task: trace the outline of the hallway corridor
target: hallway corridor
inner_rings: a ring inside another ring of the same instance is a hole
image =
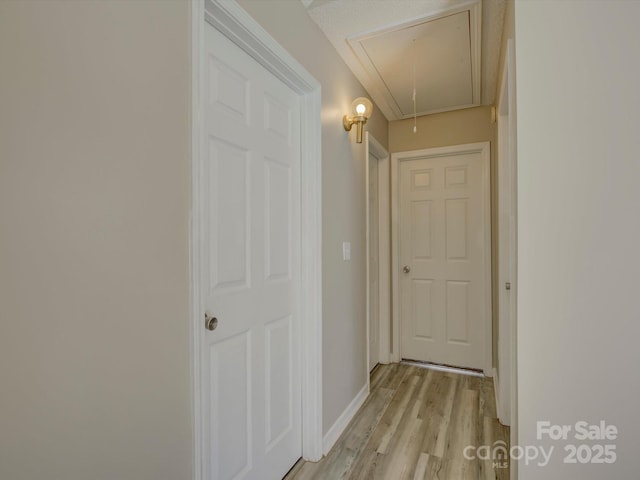
[[[492,379],[437,371],[404,364],[392,364],[378,366],[372,374],[370,396],[327,456],[317,463],[299,462],[284,480],[464,480],[509,479],[509,468],[494,468],[491,460],[465,460],[463,450],[468,445],[493,447],[495,441],[504,440],[508,450],[509,428],[501,425],[497,420]]]

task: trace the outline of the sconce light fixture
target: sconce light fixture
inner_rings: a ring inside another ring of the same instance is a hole
[[[356,143],[362,143],[362,139],[363,125],[366,123],[372,112],[373,108],[372,102],[368,99],[364,97],[358,97],[352,102],[350,115],[345,115],[343,118],[343,126],[346,131],[350,131],[353,124],[357,124],[357,134]]]

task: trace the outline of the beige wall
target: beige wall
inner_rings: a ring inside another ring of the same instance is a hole
[[[520,480],[615,479],[638,478],[638,459],[640,377],[639,372],[640,304],[637,297],[640,274],[640,217],[637,210],[640,203],[640,144],[638,136],[640,61],[636,46],[640,43],[640,2],[532,2],[522,1],[515,4],[518,137],[518,410],[519,445],[555,446],[555,452],[548,466],[520,461]],[[574,428],[566,441],[551,441],[546,435],[538,440],[537,421],[573,426],[579,421],[617,425],[619,436],[614,440],[584,442],[574,438]],[[617,458],[614,464],[564,464],[566,444],[614,445]]]
[[[467,109],[429,115],[417,118],[417,133],[413,134],[413,119],[409,119],[391,122],[389,126],[389,145],[391,153],[437,147],[494,140],[496,133],[495,124],[491,123],[490,107],[476,107]]]
[[[188,324],[189,102],[189,7],[187,2],[4,2],[0,2],[0,478],[8,480],[183,480],[191,478],[191,430]]]
[[[498,303],[497,288],[497,204],[496,138],[497,134],[496,124],[491,122],[491,106],[478,107],[417,117],[417,134],[413,133],[413,119],[390,122],[389,127],[389,144],[391,153],[424,149],[429,148],[487,141],[491,142],[491,165],[492,255],[493,312],[492,316],[493,332],[493,364],[497,365],[497,344],[498,326],[497,307]]]
[[[312,21],[299,1],[282,1],[240,0],[240,4],[322,84],[323,234],[323,424],[325,432],[329,429],[365,384],[367,376],[365,330],[366,299],[365,242],[365,171],[364,144],[355,144],[355,128],[347,135],[342,126],[342,116],[347,113],[353,98],[367,94],[318,27]],[[365,127],[384,145],[388,143],[388,122],[377,109]],[[342,261],[342,241],[350,241],[352,245],[352,261]]]

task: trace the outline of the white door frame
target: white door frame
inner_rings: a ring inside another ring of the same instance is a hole
[[[499,274],[499,305],[498,372],[496,386],[498,395],[497,408],[498,417],[503,424],[511,425],[514,418],[513,406],[515,399],[514,387],[516,371],[515,366],[515,336],[517,291],[516,220],[517,211],[516,198],[516,172],[515,77],[513,51],[513,40],[509,39],[507,43],[505,60],[502,75],[502,80],[497,109],[498,133],[499,221],[502,222],[505,215],[510,214],[510,228],[507,233],[501,225],[499,231],[498,251],[499,259],[508,259],[509,269],[506,262],[500,261]],[[510,298],[510,310],[506,316],[502,310],[507,294]],[[510,283],[510,291],[506,291],[506,282]]]
[[[366,376],[368,385],[370,376],[368,371],[370,356],[370,300],[372,292],[370,292],[370,241],[371,235],[378,235],[378,248],[379,254],[378,259],[379,277],[378,286],[379,294],[378,319],[379,323],[378,328],[379,335],[378,348],[378,362],[386,365],[390,360],[390,332],[391,328],[390,315],[390,221],[389,214],[390,210],[389,203],[389,153],[368,130],[365,134],[365,144],[366,170],[365,179],[366,191],[365,195],[366,201],[366,303],[367,372]],[[369,189],[370,181],[369,158],[372,153],[379,160],[378,167],[378,232],[370,232]]]
[[[293,90],[300,95],[301,123],[301,296],[301,324],[302,426],[302,454],[305,459],[315,461],[322,459],[322,275],[321,156],[321,85],[244,10],[233,0],[194,0],[191,5],[192,39],[191,47],[192,61],[192,197],[190,230],[191,358],[194,451],[193,460],[193,480],[202,480],[202,392],[203,382],[200,365],[200,341],[204,332],[204,268],[201,263],[205,246],[203,227],[205,223],[202,201],[204,186],[201,176],[204,129],[202,124],[201,91],[204,85],[205,57],[204,39],[205,21],[222,33]]]
[[[498,337],[499,370],[496,381],[498,419],[504,424],[510,425],[511,446],[518,444],[517,377],[517,220],[517,154],[515,54],[513,39],[508,39],[497,108],[499,147],[498,156],[499,168],[505,160],[508,165],[509,178],[499,178],[499,212],[503,207],[503,200],[509,203],[512,212],[511,223],[512,232],[509,239],[500,238],[498,249],[499,259],[509,256],[511,268],[510,277],[511,288],[510,315],[505,319],[499,312],[498,329]],[[518,462],[511,460],[511,479],[518,478]],[[499,277],[499,287],[503,295],[505,279]],[[504,361],[509,364],[506,370],[503,365]],[[506,248],[507,242],[511,242],[511,248]]]
[[[485,349],[484,372],[487,376],[492,376],[492,326],[491,315],[492,309],[491,248],[490,167],[490,142],[476,143],[434,148],[412,151],[393,153],[391,157],[391,220],[392,242],[392,333],[393,337],[392,346],[392,362],[398,362],[402,359],[401,344],[401,329],[399,301],[399,186],[399,170],[401,162],[416,159],[426,159],[434,157],[475,153],[480,154],[482,163],[482,193],[483,202],[482,211],[484,216],[485,234],[485,331]]]

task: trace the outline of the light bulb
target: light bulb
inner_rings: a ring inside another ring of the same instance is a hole
[[[356,106],[356,112],[358,115],[362,115],[364,114],[366,110],[366,106],[364,104],[360,103]]]

